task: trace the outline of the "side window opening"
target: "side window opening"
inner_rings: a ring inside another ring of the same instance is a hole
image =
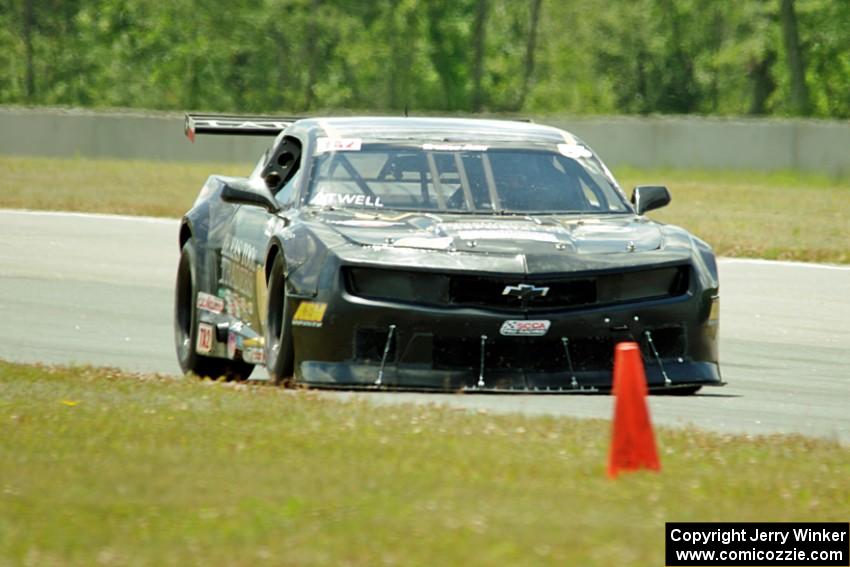
[[[281,142],[269,156],[261,175],[269,188],[283,207],[291,206],[296,200],[299,175],[301,165],[302,149],[300,141],[293,137],[285,136]]]

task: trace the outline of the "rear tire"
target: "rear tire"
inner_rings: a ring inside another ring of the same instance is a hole
[[[179,364],[184,373],[192,373],[200,377],[218,378],[223,377],[227,380],[243,380],[248,378],[253,370],[254,366],[241,361],[210,357],[198,354],[196,349],[199,320],[196,301],[198,290],[197,267],[197,254],[194,241],[189,239],[182,248],[176,279],[174,313],[175,346]]]
[[[274,384],[289,387],[294,386],[294,349],[292,337],[292,318],[286,286],[283,257],[279,253],[273,262],[270,274],[268,289],[268,303],[267,322],[265,332],[265,343],[266,366],[271,380]]]

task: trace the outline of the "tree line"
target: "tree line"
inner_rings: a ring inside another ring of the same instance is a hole
[[[693,113],[711,115],[787,115],[850,118],[850,3],[846,0],[233,0],[0,0],[0,103],[247,112],[303,112],[340,109],[377,112],[475,112],[601,114]]]

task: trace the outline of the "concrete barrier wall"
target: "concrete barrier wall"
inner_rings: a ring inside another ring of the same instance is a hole
[[[699,168],[707,169],[796,170],[822,173],[834,177],[850,176],[850,122],[771,119],[733,119],[686,117],[596,117],[588,118],[537,116],[534,121],[564,128],[584,139],[612,166]],[[183,135],[183,116],[176,114],[144,113],[105,113],[77,110],[31,109],[0,107],[0,154],[59,157],[82,157],[253,163],[270,142],[269,138],[200,136],[193,145]]]
[[[661,117],[639,118],[618,117],[612,118],[552,119],[547,122],[574,132],[593,147],[612,165],[629,165],[637,167],[677,167],[711,169],[741,169],[766,171],[793,170],[822,173],[834,177],[850,177],[850,122],[779,119],[734,119],[683,117]]]
[[[86,111],[70,111],[0,108],[0,155],[15,155],[61,157],[78,157],[217,162],[255,162],[270,142],[271,138],[216,136],[199,136],[193,144],[183,134],[183,119],[181,115],[130,113],[98,113]]]

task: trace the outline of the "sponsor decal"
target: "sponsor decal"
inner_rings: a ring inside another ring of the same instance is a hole
[[[591,151],[584,146],[577,144],[558,144],[558,151],[566,157],[575,159],[582,158],[589,158],[593,155]]]
[[[324,193],[320,191],[310,200],[310,204],[316,206],[359,206],[380,208],[384,207],[380,197],[373,197],[360,194],[346,194]]]
[[[255,269],[242,266],[227,258],[222,258],[222,267],[220,280],[220,284],[229,288],[243,295],[248,296],[253,294],[255,282]]]
[[[506,336],[542,336],[546,335],[551,324],[549,320],[507,320],[502,325],[500,331],[501,335]]]
[[[360,151],[362,143],[362,140],[358,138],[342,138],[320,137],[317,139],[316,154],[319,154],[331,151]]]
[[[242,352],[242,357],[245,362],[250,364],[261,365],[265,364],[265,353],[264,349],[260,348],[252,347],[254,348],[248,348]]]
[[[198,292],[197,297],[197,308],[203,310],[213,313],[218,314],[222,313],[224,306],[224,300],[219,297],[203,292]]]
[[[422,145],[422,149],[428,151],[486,151],[489,147],[487,145],[473,144],[438,144],[426,143]]]
[[[198,327],[198,331],[196,347],[196,352],[202,354],[208,354],[212,349],[214,337],[214,328],[212,325],[205,323],[200,323]]]
[[[293,316],[292,324],[296,326],[317,327],[321,327],[327,304],[318,302],[302,301]]]
[[[247,321],[253,317],[254,311],[252,302],[244,296],[229,289],[221,289],[220,294],[223,298],[225,305],[225,312],[240,320]]]
[[[234,261],[243,266],[250,268],[257,264],[258,253],[256,247],[238,238],[230,236],[229,234],[225,236],[222,248],[222,254],[224,257]]]
[[[256,273],[259,265],[257,248],[252,245],[240,239],[227,235],[222,246],[221,271],[219,282],[226,290],[219,290],[219,295],[223,298],[227,312],[240,319],[247,320],[253,318],[253,303],[247,298],[252,298],[256,292],[257,278]]]

